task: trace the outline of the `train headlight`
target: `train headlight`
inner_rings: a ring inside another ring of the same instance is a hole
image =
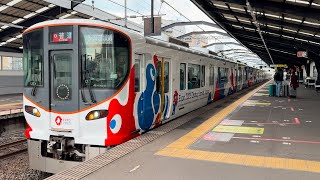
[[[93,111],[92,111],[87,114],[85,119],[89,121],[98,119],[106,117],[108,114],[108,110],[95,110]]]
[[[25,111],[30,114],[34,116],[39,117],[41,116],[41,114],[37,108],[32,106],[25,105]]]

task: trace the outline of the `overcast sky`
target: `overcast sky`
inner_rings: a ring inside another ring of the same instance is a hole
[[[207,21],[211,20],[189,0],[164,0],[188,18],[192,20],[199,20],[201,19]],[[124,8],[112,2],[115,2],[124,6],[124,0],[94,0],[95,7],[99,8],[112,14],[122,17],[124,17]],[[165,18],[163,19],[172,20],[185,21],[188,20],[175,11],[165,3],[161,3],[161,0],[154,0],[154,13],[156,14],[160,13],[161,14],[167,14],[161,17]],[[151,15],[151,0],[127,0],[127,7],[144,15]],[[143,18],[137,18],[130,20],[141,23]],[[140,15],[136,13],[129,10],[128,9],[127,14],[130,15]],[[92,6],[92,0],[86,0],[85,3]]]

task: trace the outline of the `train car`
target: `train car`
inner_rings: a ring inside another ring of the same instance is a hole
[[[102,153],[111,147],[138,136],[142,133],[187,113],[256,83],[252,78],[252,73],[260,70],[250,68],[243,65],[231,62],[212,55],[206,54],[178,45],[146,37],[134,31],[101,21],[79,19],[55,20],[43,22],[32,26],[23,33],[24,71],[24,93],[23,97],[24,113],[28,126],[24,134],[28,139],[30,168],[48,172],[55,173]]]

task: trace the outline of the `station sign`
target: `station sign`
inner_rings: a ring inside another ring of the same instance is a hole
[[[144,36],[160,36],[161,34],[161,17],[154,17],[153,20],[154,20],[153,29],[154,30],[152,33],[152,26],[151,19],[149,16],[148,18],[144,18]]]
[[[270,68],[281,68],[279,67],[284,68],[288,68],[287,64],[272,64],[271,63]]]
[[[302,57],[307,58],[307,54],[308,56],[307,51],[297,51],[297,57]]]

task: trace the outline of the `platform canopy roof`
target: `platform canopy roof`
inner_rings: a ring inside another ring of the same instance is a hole
[[[114,22],[121,25],[122,21],[116,20],[117,17],[100,10],[96,7],[93,7],[83,4],[84,0],[15,0],[0,0],[0,51],[18,52],[22,52],[22,32],[29,27],[37,23],[42,22],[48,20],[71,18],[96,19],[107,21]],[[143,29],[134,23],[130,23],[127,25],[133,29]]]
[[[264,60],[268,64],[274,64],[303,65],[308,59],[319,60],[320,46],[320,0],[190,0],[196,5],[214,21],[222,27],[227,32],[234,37]],[[297,57],[297,51],[307,51],[308,58]]]
[[[0,0],[0,44],[1,48],[10,51],[19,51],[19,49],[22,49],[22,32],[27,28],[36,23],[48,20],[54,19],[71,17],[90,18],[90,16],[68,9],[60,7],[42,0]]]

